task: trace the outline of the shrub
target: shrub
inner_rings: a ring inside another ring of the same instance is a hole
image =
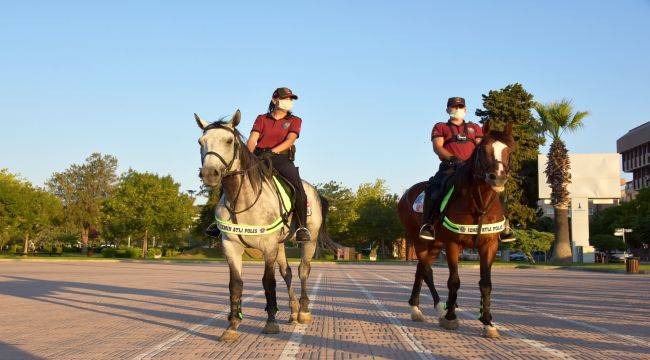
[[[150,258],[155,258],[155,256],[162,256],[162,249],[158,248],[149,248],[147,251],[147,257]]]
[[[323,258],[328,261],[333,261],[335,260],[335,256],[334,252],[328,249],[323,249],[322,252]]]
[[[137,259],[141,257],[142,255],[142,249],[137,247],[120,247],[116,252],[116,257],[121,258]]]
[[[104,248],[101,252],[101,255],[105,258],[115,258],[117,254],[117,250],[114,248],[106,247],[108,248]]]
[[[178,255],[181,253],[177,250],[172,248],[166,248],[164,249],[163,250],[163,256],[166,257],[173,257]]]

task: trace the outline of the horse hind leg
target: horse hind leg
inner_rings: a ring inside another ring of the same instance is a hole
[[[243,290],[242,269],[242,257],[244,249],[241,244],[230,241],[223,241],[224,253],[228,262],[230,277],[229,285],[230,301],[230,312],[228,317],[229,325],[220,337],[220,341],[229,342],[236,341],[239,337],[237,330],[243,318],[241,306],[241,299]]]
[[[286,283],[289,297],[289,303],[291,312],[289,319],[289,323],[297,323],[298,317],[299,303],[296,297],[292,284],[292,270],[288,263],[284,247],[281,243],[278,250],[277,264],[278,262],[280,273]]]
[[[301,282],[301,295],[299,303],[298,323],[305,324],[311,323],[312,319],[312,316],[309,309],[310,300],[309,300],[307,284],[311,269],[311,260],[313,257],[316,247],[316,240],[314,237],[311,241],[302,245],[302,258],[299,267],[299,275]]]
[[[440,249],[441,244],[437,241],[434,245],[434,249],[430,252],[428,260],[430,260],[425,264],[423,264],[423,279],[430,291],[434,302],[434,306],[436,311],[436,317],[441,317],[444,313],[445,309],[443,304],[440,301],[440,297],[435,287],[433,275],[433,270],[430,265],[437,259]]]

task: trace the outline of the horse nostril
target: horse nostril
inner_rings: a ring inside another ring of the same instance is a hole
[[[496,174],[492,173],[490,173],[489,175],[488,173],[488,178],[493,181],[497,179],[497,178]]]

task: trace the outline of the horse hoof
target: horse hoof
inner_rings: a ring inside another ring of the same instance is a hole
[[[441,318],[446,314],[445,306],[443,303],[439,302],[435,307],[436,318],[440,319]]]
[[[500,336],[498,331],[495,326],[491,325],[484,325],[483,329],[482,330],[482,336],[488,338],[494,339],[499,337]]]
[[[278,334],[280,330],[279,325],[278,326],[277,322],[267,322],[262,332],[265,334]]]
[[[287,322],[289,323],[287,324],[298,324],[297,315],[298,314],[291,314],[290,317]]]
[[[312,321],[312,317],[311,313],[300,312],[298,315],[298,322],[302,324],[310,324]]]
[[[458,319],[449,320],[444,317],[444,316],[439,319],[439,325],[443,328],[447,330],[455,330],[459,327],[459,323]]]
[[[421,311],[418,308],[414,307],[413,307],[411,315],[411,320],[415,322],[425,322],[425,318]]]
[[[236,341],[239,337],[239,335],[236,331],[230,330],[225,330],[219,339],[220,341],[225,342],[232,342]]]

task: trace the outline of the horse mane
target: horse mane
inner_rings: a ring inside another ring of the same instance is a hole
[[[237,129],[233,127],[233,132],[235,136],[235,140],[239,143],[237,156],[239,157],[241,169],[249,180],[254,190],[258,191],[265,180],[271,179],[272,175],[272,168],[269,162],[263,162],[258,157],[248,150],[243,134]],[[230,122],[221,117],[218,121],[212,123],[207,127],[230,127]]]

